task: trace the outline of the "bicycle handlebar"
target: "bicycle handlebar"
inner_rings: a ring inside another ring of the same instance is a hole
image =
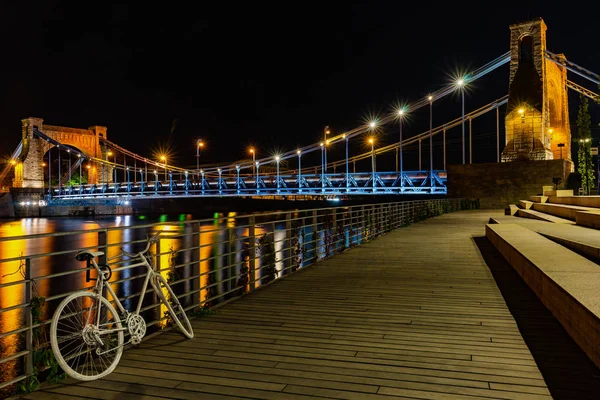
[[[162,230],[161,230],[154,234],[155,235],[149,236],[147,238],[147,244],[145,248],[145,249],[137,253],[130,253],[121,248],[120,249],[123,255],[133,258],[134,257],[142,257],[145,253],[149,251],[151,245],[158,242],[159,241],[159,237],[162,232]]]

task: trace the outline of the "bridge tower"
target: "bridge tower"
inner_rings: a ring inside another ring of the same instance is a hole
[[[45,140],[38,137],[33,133],[35,128],[62,144],[75,147],[84,154],[87,160],[93,157],[102,160],[106,159],[106,147],[101,143],[101,139],[106,139],[107,128],[103,126],[92,126],[87,129],[81,129],[48,125],[43,125],[43,118],[28,117],[22,120],[22,133],[23,149],[15,167],[15,176],[13,182],[13,188],[44,188],[44,169],[42,165],[44,154],[54,145]],[[88,178],[88,183],[97,183],[101,179],[106,182],[112,182],[112,168],[102,168],[94,162],[85,161]],[[100,178],[103,169],[105,176]]]
[[[545,58],[547,26],[542,19],[538,19],[510,25],[510,64],[509,97],[505,120],[506,144],[502,154],[502,162],[521,160],[542,160],[563,159],[571,161],[571,135],[569,122],[566,69],[550,61]]]

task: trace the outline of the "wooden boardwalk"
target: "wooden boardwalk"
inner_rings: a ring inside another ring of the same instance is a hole
[[[188,340],[175,332],[167,332],[150,339],[137,348],[126,350],[116,371],[104,379],[86,383],[67,380],[64,384],[44,387],[22,399],[60,399],[83,398],[106,399],[333,399],[386,400],[403,398],[420,399],[552,399],[550,392],[472,236],[484,236],[484,225],[494,212],[471,211],[451,213],[398,230],[325,261],[219,308],[216,314],[192,321],[196,338]]]

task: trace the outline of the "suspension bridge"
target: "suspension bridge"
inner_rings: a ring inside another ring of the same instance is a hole
[[[460,128],[462,164],[473,162],[473,143],[472,122],[483,115],[496,113],[496,162],[517,160],[525,153],[533,159],[570,159],[570,132],[567,117],[548,105],[569,89],[597,101],[600,97],[596,92],[565,78],[567,71],[598,85],[600,80],[597,74],[570,61],[564,55],[552,53],[543,47],[540,53],[535,55],[530,35],[522,35],[517,45],[511,43],[511,50],[423,98],[402,106],[393,112],[336,135],[324,135],[323,140],[273,156],[257,159],[252,151],[252,159],[186,168],[168,163],[164,156],[160,161],[134,153],[107,139],[105,127],[92,127],[88,131],[42,125],[41,118],[23,119],[23,138],[0,175],[0,182],[14,169],[14,186],[40,188],[51,199],[145,196],[290,196],[317,195],[442,194],[447,194],[447,131]],[[464,92],[468,85],[511,62],[511,83],[510,92],[477,109],[465,112]],[[519,88],[519,71],[525,67],[528,56],[537,70],[545,94],[542,105],[522,104],[523,88]],[[433,127],[433,106],[443,98],[458,93],[462,100],[462,114],[454,119]],[[406,117],[425,107],[429,107],[429,129],[415,135],[402,135]],[[376,140],[374,135],[379,129],[398,126],[398,141],[386,144]],[[396,170],[377,169],[377,159],[387,154],[396,157]],[[418,147],[418,168],[406,168],[404,159],[406,151]],[[328,162],[328,149],[340,144],[345,147],[345,157]],[[500,143],[500,109],[507,105],[505,112],[506,143]],[[371,149],[353,154],[349,151],[351,142],[365,143],[365,138]],[[525,122],[527,112],[533,126],[529,131],[521,127],[519,133],[515,121]],[[442,136],[436,145],[442,145],[442,159],[434,159],[434,139]],[[544,75],[542,65],[552,64],[556,76]],[[89,136],[87,145],[81,146],[77,136]],[[429,155],[423,158],[423,145],[429,146]],[[356,170],[356,164],[362,160],[363,170]],[[302,162],[312,153],[312,162]]]

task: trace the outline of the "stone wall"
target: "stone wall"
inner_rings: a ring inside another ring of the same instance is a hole
[[[528,199],[529,196],[540,194],[544,185],[553,185],[552,177],[562,177],[562,182],[558,189],[563,188],[573,164],[567,160],[544,160],[542,161],[518,161],[507,163],[488,163],[449,165],[447,169],[448,175],[447,185],[448,189],[448,197],[459,197],[473,199],[480,199],[480,208],[493,209],[503,209],[510,204],[514,204],[521,200]]]

